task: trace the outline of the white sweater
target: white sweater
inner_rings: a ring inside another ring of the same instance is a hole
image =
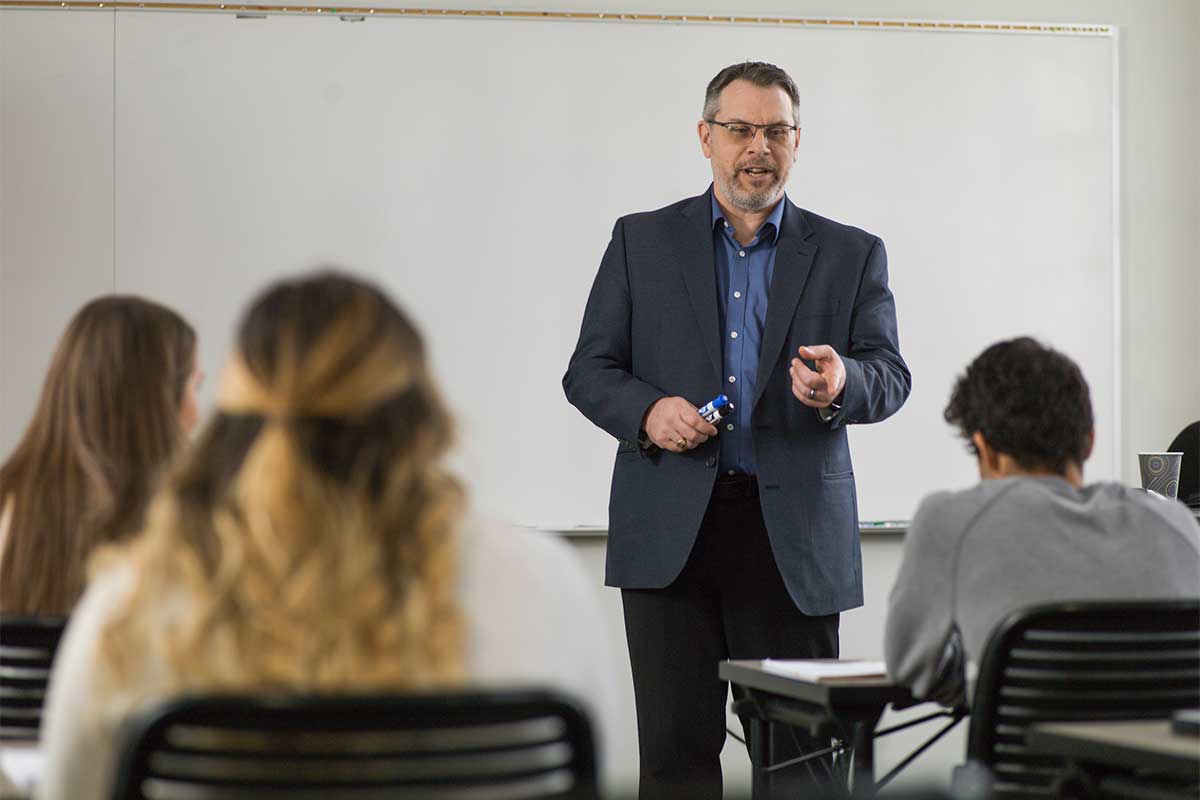
[[[498,526],[467,523],[462,530],[460,601],[467,625],[468,669],[475,686],[542,686],[561,690],[582,703],[591,716],[601,756],[615,725],[604,716],[616,707],[615,677],[604,668],[612,660],[607,652],[605,629],[595,591],[570,547],[550,535]],[[113,699],[102,695],[94,679],[99,635],[133,588],[133,571],[122,565],[95,578],[73,614],[55,660],[43,722],[42,749],[46,756],[46,769],[38,791],[39,797],[56,800],[98,800],[109,797],[119,739],[105,706]],[[162,664],[146,664],[146,673],[153,674],[164,668]]]

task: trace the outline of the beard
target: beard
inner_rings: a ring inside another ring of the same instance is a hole
[[[773,178],[766,186],[754,189],[747,189],[739,185],[738,179],[744,167],[735,168],[731,173],[718,174],[715,178],[724,196],[738,208],[748,212],[756,212],[764,210],[773,205],[781,196],[785,177],[773,166],[755,164],[750,166],[760,166],[773,170],[770,174]]]

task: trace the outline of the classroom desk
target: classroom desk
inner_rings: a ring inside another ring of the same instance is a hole
[[[1200,780],[1200,737],[1172,732],[1169,720],[1136,720],[1132,721],[1099,721],[1035,724],[1025,734],[1029,748],[1069,760],[1094,778],[1103,796],[1137,796],[1139,788],[1149,788],[1156,797],[1196,798],[1195,787]],[[1155,777],[1179,780],[1191,787],[1175,790],[1157,783]],[[1110,774],[1114,768],[1138,769],[1139,776],[1131,777],[1127,774]]]
[[[762,800],[771,796],[771,739],[789,726],[813,729],[845,741],[853,748],[852,791],[854,797],[871,797],[875,794],[873,738],[876,726],[886,707],[902,708],[916,704],[909,691],[884,679],[847,679],[818,683],[772,673],[763,669],[763,662],[756,660],[721,661],[719,672],[720,678],[748,690],[755,711],[751,734],[752,798]]]

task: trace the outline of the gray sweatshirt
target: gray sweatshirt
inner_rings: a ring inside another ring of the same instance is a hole
[[[1200,526],[1184,505],[1113,483],[1100,483],[1077,489],[1058,477],[1020,477],[986,480],[972,489],[932,494],[920,504],[908,534],[901,569],[891,592],[885,638],[885,655],[890,676],[919,697],[949,703],[970,698],[978,664],[990,633],[1010,612],[1033,604],[1065,600],[1194,597],[1200,594]],[[946,670],[948,646],[956,627],[960,632],[965,665]]]

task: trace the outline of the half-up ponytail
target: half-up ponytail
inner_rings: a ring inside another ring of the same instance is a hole
[[[138,578],[127,609],[113,623],[104,644],[113,681],[128,688],[137,678],[119,654],[156,646],[170,673],[169,685],[152,689],[263,687],[320,689],[439,686],[464,678],[464,633],[455,595],[458,562],[456,532],[464,497],[459,484],[440,464],[452,437],[451,421],[430,380],[419,335],[381,292],[347,277],[327,274],[275,286],[253,305],[241,327],[238,350],[223,376],[219,413],[166,485],[143,537],[131,550]],[[182,593],[178,620],[157,638],[147,636],[137,620],[161,594]]]

